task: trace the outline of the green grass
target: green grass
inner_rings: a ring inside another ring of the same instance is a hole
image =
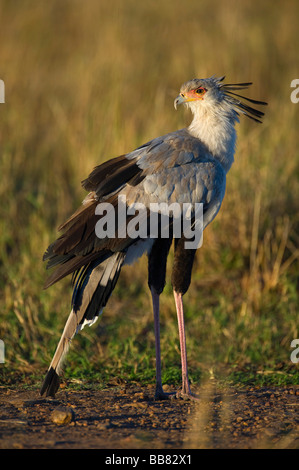
[[[269,101],[263,126],[240,117],[236,160],[228,176],[227,193],[220,213],[204,235],[204,244],[197,256],[191,287],[185,297],[189,367],[192,381],[196,384],[213,372],[216,377],[237,383],[282,385],[298,383],[298,365],[290,363],[290,342],[298,336],[298,251],[299,230],[298,207],[299,193],[298,106],[290,102],[290,82],[299,75],[297,66],[299,6],[297,1],[271,3],[245,0],[241,2],[208,0],[142,2],[57,0],[41,4],[33,0],[11,2],[2,0],[0,7],[0,77],[6,84],[6,103],[1,105],[0,148],[0,338],[6,342],[6,363],[0,366],[1,382],[11,386],[37,386],[48,366],[70,309],[71,289],[68,278],[45,292],[42,288],[47,275],[41,259],[44,250],[57,235],[56,227],[77,208],[84,196],[80,183],[99,162],[128,151],[156,136],[187,125],[191,116],[173,110],[173,101],[182,83],[190,78],[226,74],[228,82],[254,81],[248,96]],[[154,383],[155,373],[153,320],[147,282],[147,261],[142,258],[137,267],[125,269],[101,320],[74,339],[65,367],[65,376],[72,386],[103,386],[114,378],[142,383]],[[180,379],[179,345],[172,289],[168,282],[161,299],[161,341],[164,382],[179,384]],[[171,256],[167,273],[170,280]]]

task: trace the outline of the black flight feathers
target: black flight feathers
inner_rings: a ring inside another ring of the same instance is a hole
[[[141,170],[136,163],[135,159],[129,159],[124,155],[123,155],[107,161],[95,167],[91,174],[86,179],[82,181],[83,188],[88,191],[95,191],[98,198],[100,199],[105,198],[108,194],[110,197],[113,192],[118,191],[126,184],[129,183],[132,187],[140,183],[144,179],[145,175],[143,175]]]

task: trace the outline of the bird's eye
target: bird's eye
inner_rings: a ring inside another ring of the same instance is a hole
[[[197,94],[200,95],[204,93],[205,93],[206,89],[201,87],[195,90],[196,95]]]

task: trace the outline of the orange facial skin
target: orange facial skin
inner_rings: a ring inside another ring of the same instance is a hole
[[[200,87],[193,90],[183,93],[180,94],[182,98],[183,98],[185,102],[193,101],[203,99],[204,96],[207,90],[207,89],[203,87]]]

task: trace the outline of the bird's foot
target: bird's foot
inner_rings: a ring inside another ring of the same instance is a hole
[[[178,399],[188,400],[193,401],[199,401],[199,396],[196,396],[198,395],[192,393],[191,390],[189,382],[187,378],[183,378],[182,387],[181,389],[176,392],[173,398]]]
[[[197,402],[200,400],[199,396],[196,396],[198,395],[192,393],[190,390],[186,391],[182,389],[180,390],[179,390],[170,398],[173,399],[179,399],[192,401]]]
[[[187,384],[183,384],[182,388],[176,392],[170,392],[168,393],[163,390],[162,386],[158,385],[156,387],[155,395],[155,399],[156,401],[163,400],[170,400],[177,399],[188,400],[197,402],[201,398],[195,394],[192,393],[190,388],[189,383]]]
[[[173,395],[174,397],[175,392],[168,393],[163,391],[163,390],[162,386],[157,386],[156,388],[155,395],[155,399],[156,401],[163,400],[167,400],[172,399]]]

